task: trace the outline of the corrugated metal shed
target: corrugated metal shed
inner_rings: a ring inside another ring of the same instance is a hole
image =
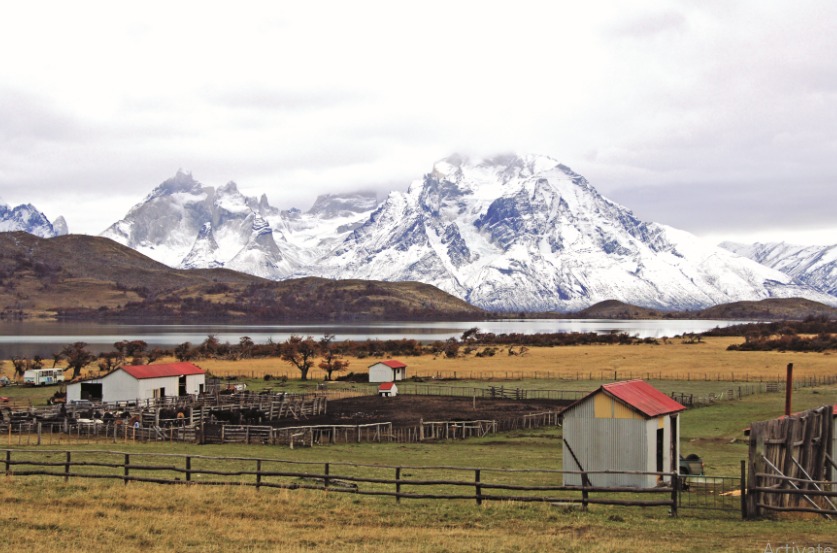
[[[679,452],[679,414],[686,408],[641,379],[605,384],[567,408],[562,414],[564,447],[563,466],[564,471],[585,471],[593,485],[608,486],[653,487],[660,483],[659,474],[637,474],[637,472],[658,473],[676,471]],[[581,475],[567,472],[563,478],[566,485],[581,485]],[[603,473],[597,471],[616,471]]]
[[[204,370],[191,363],[185,362],[177,363],[154,365],[134,365],[121,367],[125,372],[137,379],[142,379],[200,374],[205,374]]]

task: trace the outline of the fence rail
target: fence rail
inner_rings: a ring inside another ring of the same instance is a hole
[[[417,443],[427,441],[464,439],[484,436],[500,432],[560,425],[560,412],[546,411],[498,420],[481,420],[421,421],[415,425],[396,427],[390,422],[349,425],[332,424],[322,425],[301,425],[290,427],[277,427],[258,425],[207,424],[187,425],[187,419],[175,420],[171,426],[132,426],[127,424],[68,421],[49,423],[34,421],[0,424],[0,440],[6,441],[8,446],[59,445],[63,442],[136,441],[150,442],[229,443],[298,446],[309,446],[342,443],[390,442],[403,443]]]
[[[389,466],[342,463],[318,463],[247,457],[215,457],[192,455],[131,453],[115,451],[94,451],[3,449],[5,473],[16,477],[39,476],[63,478],[66,482],[71,478],[107,479],[161,484],[230,485],[293,489],[308,489],[392,497],[396,499],[455,500],[475,501],[478,505],[486,501],[543,502],[580,505],[585,509],[590,505],[611,505],[645,507],[667,507],[674,516],[678,513],[677,486],[648,488],[570,486],[559,483],[564,475],[578,473],[545,469],[509,469],[432,466]],[[654,474],[675,482],[672,473],[649,473],[623,472],[627,474]],[[617,471],[599,471],[603,473],[621,473]]]

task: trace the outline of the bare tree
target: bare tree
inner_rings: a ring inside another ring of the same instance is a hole
[[[101,359],[98,363],[99,372],[110,372],[120,367],[123,363],[124,359],[118,351],[116,352],[111,352],[101,353],[99,357]]]
[[[31,363],[28,359],[17,356],[13,356],[11,360],[14,368],[14,379],[22,378],[26,370],[30,367]]]
[[[239,350],[240,358],[248,358],[252,357],[252,351],[255,344],[252,339],[248,336],[241,336],[239,343]]]
[[[280,355],[281,359],[293,365],[299,369],[301,374],[301,380],[307,380],[309,371],[318,352],[317,342],[310,336],[304,338],[294,335],[279,345]]]
[[[189,342],[184,342],[174,348],[174,356],[180,361],[188,361],[196,358],[197,352],[192,346]]]
[[[61,351],[62,356],[67,360],[68,369],[73,369],[72,379],[77,379],[80,375],[81,369],[96,360],[96,356],[89,352],[87,349],[88,344],[84,342],[76,342],[66,346]]]
[[[326,334],[319,342],[321,353],[323,359],[318,365],[319,368],[326,372],[325,380],[332,380],[332,373],[346,370],[349,365],[349,361],[343,359],[333,343],[334,335]]]

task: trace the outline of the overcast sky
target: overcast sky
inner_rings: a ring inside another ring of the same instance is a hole
[[[0,196],[7,204],[32,203],[52,219],[64,214],[72,233],[99,234],[181,167],[206,185],[219,186],[233,179],[248,196],[265,193],[273,206],[308,208],[319,193],[373,189],[383,197],[427,173],[435,161],[456,152],[476,157],[508,152],[546,154],[585,176],[604,195],[632,209],[640,218],[668,224],[713,240],[783,240],[800,243],[837,243],[837,4],[834,0],[786,2],[755,1],[529,2],[366,2],[347,2],[237,2],[222,10],[207,2],[14,2],[4,7],[0,29]]]

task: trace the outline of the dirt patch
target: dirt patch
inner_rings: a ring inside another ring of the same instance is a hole
[[[416,426],[421,419],[426,422],[437,421],[494,420],[517,418],[527,414],[549,411],[558,411],[567,405],[566,401],[541,399],[537,400],[521,400],[477,399],[456,397],[400,395],[395,397],[368,396],[328,401],[327,414],[298,420],[294,419],[278,421],[274,426],[323,425],[350,425],[386,422],[392,422],[394,427]]]

